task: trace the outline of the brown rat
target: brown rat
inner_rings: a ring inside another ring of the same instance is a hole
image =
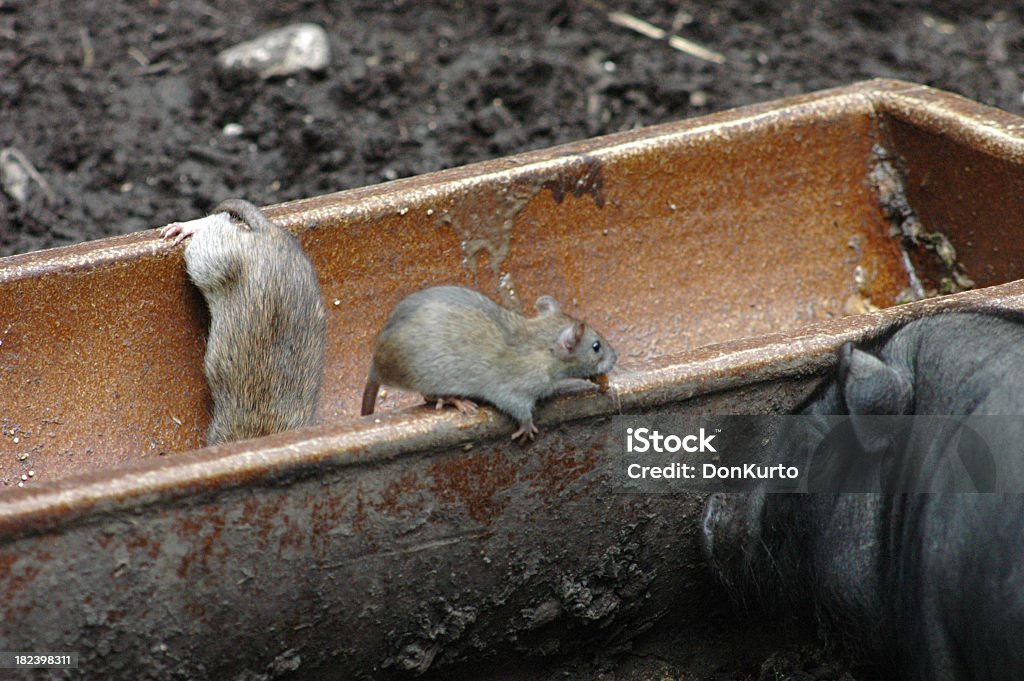
[[[546,295],[536,300],[537,317],[530,318],[501,307],[480,293],[462,287],[444,286],[425,289],[408,296],[395,307],[377,338],[362,404],[362,415],[373,413],[379,386],[384,384],[422,393],[428,401],[451,402],[462,411],[475,409],[474,399],[486,401],[514,418],[520,426],[512,438],[532,438],[538,432],[532,420],[536,401],[553,393],[559,380],[570,378],[598,378],[610,371],[618,355],[602,337],[585,324],[562,313],[556,300]]]
[[[323,378],[326,315],[315,270],[295,237],[268,219],[259,208],[248,202],[234,198],[220,203],[209,218],[168,225],[161,233],[164,238],[175,237],[174,244],[190,236],[184,254],[186,270],[207,301],[211,319],[203,368],[213,397],[213,411],[206,444],[252,438],[310,424],[314,417]]]

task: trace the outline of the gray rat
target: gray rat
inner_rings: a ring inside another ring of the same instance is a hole
[[[187,273],[206,299],[211,319],[203,368],[213,397],[213,413],[207,437],[208,445],[271,434],[312,423],[323,379],[326,314],[316,273],[295,237],[268,219],[259,208],[238,198],[221,202],[208,218],[169,225],[162,230],[163,238],[175,237],[174,244],[191,235],[184,253]]]
[[[511,438],[532,438],[538,431],[532,420],[536,401],[553,393],[558,381],[568,378],[589,378],[606,388],[606,374],[614,365],[618,356],[608,343],[589,326],[562,313],[558,303],[548,295],[536,300],[537,317],[529,318],[502,307],[480,293],[462,287],[444,286],[424,289],[405,298],[395,307],[377,338],[362,404],[362,415],[372,414],[381,383],[422,393],[427,401],[437,400],[438,409],[447,401],[463,411],[475,411],[474,399],[486,401],[514,418],[520,427]]]

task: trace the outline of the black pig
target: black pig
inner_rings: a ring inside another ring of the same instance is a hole
[[[885,445],[884,421],[869,415],[959,415],[941,427],[905,433],[885,477],[898,493],[859,493],[776,494],[763,492],[712,495],[706,507],[703,534],[709,565],[736,600],[772,611],[813,612],[824,633],[877,663],[897,666],[902,678],[937,680],[1024,680],[1024,494],[1024,465],[1018,452],[1024,452],[1024,324],[1021,319],[973,313],[949,313],[912,321],[865,351],[846,346],[841,350],[837,377],[800,410],[804,415],[850,414],[851,431],[866,453]],[[998,465],[968,446],[960,416],[1021,416],[999,419],[993,452]],[[783,427],[770,456],[780,463],[811,455],[815,443],[796,442]],[[963,485],[939,459],[958,455],[976,489],[993,493],[906,493],[910,490],[960,490]]]

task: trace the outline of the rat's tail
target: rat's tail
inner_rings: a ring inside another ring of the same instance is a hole
[[[240,220],[243,227],[249,231],[264,232],[273,231],[274,225],[260,208],[249,202],[242,199],[228,199],[223,201],[214,209],[213,213],[226,212]]]
[[[371,366],[362,399],[361,415],[365,416],[373,413],[380,385],[375,369]]]

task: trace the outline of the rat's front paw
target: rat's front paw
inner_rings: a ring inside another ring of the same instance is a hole
[[[172,244],[175,245],[179,243],[196,232],[198,228],[195,223],[195,220],[190,223],[172,223],[161,229],[161,238],[166,239],[174,237]]]

